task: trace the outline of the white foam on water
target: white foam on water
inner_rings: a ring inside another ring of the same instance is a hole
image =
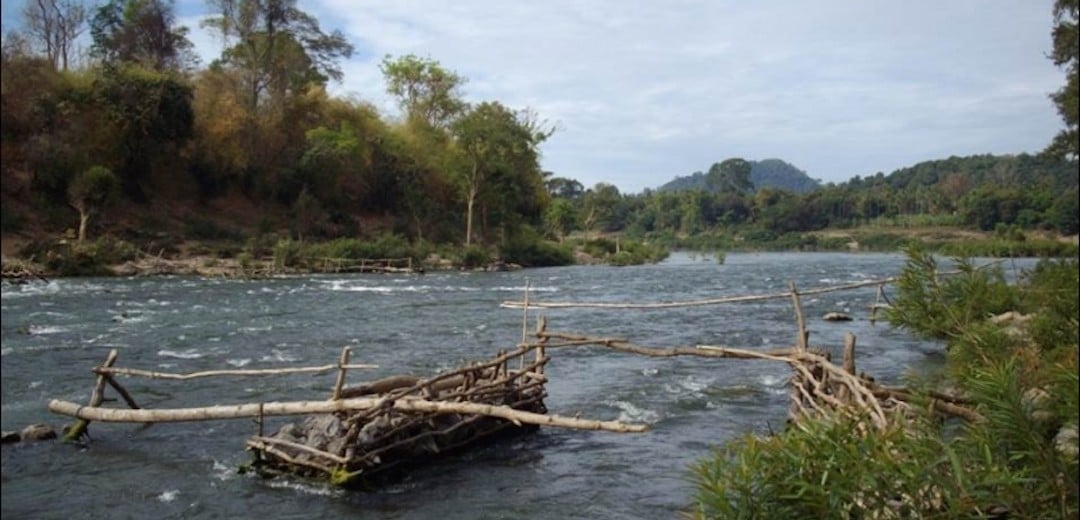
[[[66,332],[68,329],[58,326],[50,326],[46,325],[42,326],[34,325],[30,325],[27,332],[31,335],[41,335],[54,334],[64,332]]]
[[[650,424],[656,423],[660,418],[659,413],[653,410],[639,407],[627,401],[615,400],[609,400],[604,402],[605,405],[620,409],[617,420],[623,422],[642,422]]]
[[[214,459],[212,468],[214,477],[218,480],[225,481],[230,479],[236,476],[237,472],[228,466]]]
[[[43,384],[43,381],[37,380],[38,381],[33,381],[29,383],[28,388],[31,389],[37,388]]]
[[[299,358],[285,354],[279,350],[273,348],[272,355],[261,356],[261,361],[266,362],[276,362],[283,363],[294,362],[299,361]]]
[[[161,357],[168,357],[182,359],[195,359],[204,357],[204,354],[198,352],[197,349],[192,348],[180,351],[166,349],[162,349],[157,352],[157,355]]]
[[[760,383],[765,387],[766,392],[776,395],[783,395],[787,393],[787,386],[788,378],[782,376],[765,374],[765,375],[759,376],[758,381]]]
[[[180,493],[179,490],[167,490],[157,496],[158,500],[166,503],[174,501]]]
[[[319,496],[343,496],[344,490],[328,487],[330,486],[320,486],[281,479],[275,479],[262,482],[265,486],[276,489],[288,489],[305,494]]]
[[[641,370],[642,375],[649,376],[654,376],[658,374],[659,374],[659,369],[655,368],[645,368]]]
[[[226,363],[231,366],[239,368],[243,367],[247,365],[251,362],[251,358],[243,358],[239,359],[230,359],[226,360]]]

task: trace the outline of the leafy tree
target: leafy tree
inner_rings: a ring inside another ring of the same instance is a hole
[[[74,53],[74,43],[85,30],[86,10],[81,1],[75,0],[27,0],[23,9],[24,29],[34,44],[44,53],[47,60],[58,70],[67,70]]]
[[[550,136],[550,130],[544,129],[526,112],[513,112],[497,102],[484,102],[468,111],[453,124],[453,131],[457,146],[461,151],[466,163],[459,178],[466,203],[466,221],[465,244],[471,245],[474,231],[474,211],[481,196],[486,193],[499,194],[498,204],[503,207],[515,201],[522,202],[543,192],[538,164],[538,145]]]
[[[1053,47],[1050,57],[1055,65],[1064,69],[1066,73],[1066,85],[1051,96],[1065,124],[1065,129],[1061,130],[1046,150],[1049,155],[1075,159],[1080,157],[1080,133],[1077,128],[1080,123],[1080,86],[1078,78],[1080,71],[1080,49],[1078,25],[1080,21],[1080,0],[1056,0],[1053,10],[1054,24],[1052,33]]]
[[[90,217],[100,211],[117,198],[119,191],[119,181],[112,171],[102,166],[95,166],[75,176],[68,189],[69,202],[79,213],[78,241],[83,242],[86,238],[88,224]]]
[[[609,224],[614,220],[621,196],[616,186],[608,183],[597,183],[594,187],[588,190],[583,197],[582,201],[583,211],[582,224],[585,230],[591,231],[606,230]]]
[[[583,185],[577,180],[560,177],[554,177],[544,181],[549,193],[552,197],[557,197],[571,200],[575,200],[581,197],[585,191]]]
[[[193,128],[192,89],[183,79],[172,73],[155,71],[138,65],[126,65],[116,68],[103,70],[95,82],[95,100],[104,112],[115,162],[120,165],[117,172],[126,195],[139,203],[147,198],[143,183],[152,176],[155,164],[168,165],[166,158],[191,137]]]
[[[565,238],[577,225],[577,213],[573,205],[568,199],[562,198],[557,198],[552,201],[544,215],[545,224],[548,230],[562,243]]]
[[[296,7],[296,0],[209,0],[220,14],[204,20],[204,25],[218,30],[231,46],[226,49],[218,63],[233,68],[239,72],[247,107],[252,110],[269,101],[280,102],[289,94],[301,93],[310,85],[324,85],[330,79],[337,81],[343,77],[337,60],[352,56],[353,48],[340,31],[323,32],[317,19]]]
[[[110,0],[97,9],[91,21],[91,34],[93,41],[90,54],[107,65],[113,66],[120,63],[135,64],[155,71],[182,70],[190,68],[197,62],[192,43],[187,38],[188,28],[176,24],[172,0]]]
[[[422,122],[433,128],[444,128],[459,114],[468,107],[461,98],[460,89],[466,80],[454,72],[443,68],[438,61],[409,54],[395,59],[388,55],[383,59],[380,68],[387,82],[387,91],[398,98],[400,106],[409,120]]]

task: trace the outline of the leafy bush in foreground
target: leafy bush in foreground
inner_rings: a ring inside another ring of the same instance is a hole
[[[706,518],[1076,518],[1080,510],[1076,435],[1080,405],[1078,395],[1077,260],[1044,261],[1010,287],[997,270],[975,270],[968,261],[959,261],[961,273],[954,278],[938,279],[936,264],[930,256],[913,250],[901,276],[892,316],[895,323],[928,337],[948,337],[947,374],[985,420],[961,423],[930,420],[929,408],[920,405],[914,418],[896,418],[886,430],[861,433],[850,418],[834,416],[802,421],[776,436],[765,438],[748,435],[731,442],[691,469],[696,491],[692,515]],[[1001,310],[1020,311],[1008,320],[987,318]]]

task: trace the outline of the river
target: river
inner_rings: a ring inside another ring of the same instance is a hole
[[[256,429],[250,420],[153,425],[90,424],[92,442],[85,448],[50,442],[7,445],[2,449],[2,513],[4,518],[319,518],[672,518],[690,505],[693,489],[688,466],[736,435],[782,429],[787,408],[787,365],[765,361],[643,358],[592,347],[551,350],[547,405],[551,413],[651,424],[648,434],[624,434],[546,429],[434,462],[377,492],[348,492],[297,480],[264,480],[235,471],[250,458],[242,444]],[[343,345],[352,345],[354,363],[375,363],[381,368],[350,373],[350,384],[398,373],[426,375],[509,348],[521,339],[522,311],[499,308],[500,301],[521,299],[527,282],[531,300],[638,302],[690,300],[784,291],[790,280],[803,289],[894,276],[905,262],[900,254],[729,254],[724,263],[679,252],[658,265],[626,267],[562,267],[496,273],[438,272],[421,275],[310,275],[260,280],[228,280],[187,277],[60,279],[2,287],[2,428],[11,431],[39,421],[58,427],[67,420],[45,410],[49,398],[86,402],[95,381],[91,370],[114,348],[120,351],[117,366],[179,372],[233,368],[274,368],[335,363]],[[655,310],[545,309],[549,330],[626,338],[642,346],[717,345],[766,349],[792,344],[795,335],[794,314],[789,299],[750,303]],[[943,361],[943,346],[868,320],[875,287],[805,297],[803,302],[812,344],[839,354],[845,332],[857,334],[857,367],[885,382],[900,382],[906,372],[931,370]],[[124,378],[123,382],[145,408],[327,398],[334,374],[247,378],[208,378],[181,382]],[[856,320],[840,324],[820,320],[829,311],[850,312]]]

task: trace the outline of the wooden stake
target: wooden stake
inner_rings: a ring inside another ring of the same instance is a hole
[[[793,281],[789,283],[790,293],[792,298],[795,311],[797,327],[796,349],[804,353],[807,349],[808,339],[808,333],[806,329],[805,322],[797,289]]]
[[[128,406],[133,409],[139,409],[139,407],[129,392],[122,386],[109,374],[103,374],[98,377],[104,377],[107,383],[116,390],[119,395],[123,398]]]
[[[83,418],[80,418],[68,431],[64,437],[64,442],[75,442],[85,435],[89,421]],[[94,407],[99,407],[104,398],[104,388],[106,384],[106,375],[102,374],[97,377],[96,384],[89,400],[89,406]],[[111,367],[115,362],[118,356],[118,349],[111,349],[102,367]]]
[[[855,375],[856,371],[854,350],[856,345],[856,336],[849,332],[845,334],[843,357],[843,369],[850,374]]]
[[[530,281],[527,277],[526,280],[524,295],[524,304],[522,307],[523,311],[522,330],[522,339],[521,341],[524,345],[527,341],[528,317]],[[519,371],[521,370],[524,362],[522,355],[519,359]]]
[[[343,346],[338,366],[339,369],[333,390],[332,397],[333,400],[337,400],[341,399],[342,388],[344,384],[351,350],[349,346]]]

